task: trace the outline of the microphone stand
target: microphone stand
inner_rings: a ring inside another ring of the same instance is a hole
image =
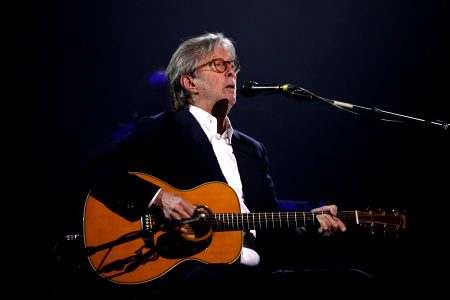
[[[377,118],[384,121],[390,121],[405,122],[405,121],[418,123],[425,124],[433,126],[437,126],[445,130],[449,129],[449,123],[443,121],[437,120],[428,120],[419,118],[382,110],[376,107],[371,108],[340,101],[328,99],[318,96],[302,88],[297,87],[293,90],[288,92],[284,92],[281,94],[300,100],[312,101],[315,100],[324,102],[331,105],[358,115],[361,113],[369,113],[373,117]],[[395,119],[386,119],[386,117],[391,117]]]

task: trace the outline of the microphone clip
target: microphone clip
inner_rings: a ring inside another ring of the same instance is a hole
[[[296,87],[293,91],[289,92],[290,96],[291,96],[299,100],[312,101],[314,100],[315,96],[311,93],[302,88],[298,87]]]

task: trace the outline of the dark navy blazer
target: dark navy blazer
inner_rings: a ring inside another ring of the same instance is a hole
[[[175,112],[164,112],[154,116],[142,118],[131,132],[122,139],[111,143],[93,153],[88,160],[83,172],[82,177],[87,187],[95,197],[102,201],[111,209],[129,220],[136,220],[146,212],[148,203],[159,188],[127,172],[141,172],[154,176],[178,189],[190,189],[211,181],[217,181],[226,182],[211,144],[197,120],[188,110]],[[276,198],[273,183],[268,171],[268,159],[263,144],[234,129],[232,140],[232,146],[237,161],[242,183],[245,203],[252,212],[277,211]]]

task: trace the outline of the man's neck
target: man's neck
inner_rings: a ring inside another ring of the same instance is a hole
[[[226,122],[225,120],[227,116],[229,108],[228,107],[228,101],[227,99],[223,99],[215,103],[215,104],[212,109],[211,114],[215,117],[217,118],[217,133],[221,134],[225,132],[226,128]]]
[[[227,98],[222,100],[218,101],[212,106],[214,107],[205,107],[201,105],[194,105],[201,109],[206,111],[216,118],[217,120],[217,133],[221,134],[225,132],[227,128],[227,123],[226,119],[229,111],[228,102]]]

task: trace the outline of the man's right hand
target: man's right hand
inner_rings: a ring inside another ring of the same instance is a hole
[[[161,189],[158,193],[152,205],[159,208],[163,213],[167,220],[178,220],[192,217],[196,208],[196,207],[189,202],[185,200],[181,197],[173,193]]]

